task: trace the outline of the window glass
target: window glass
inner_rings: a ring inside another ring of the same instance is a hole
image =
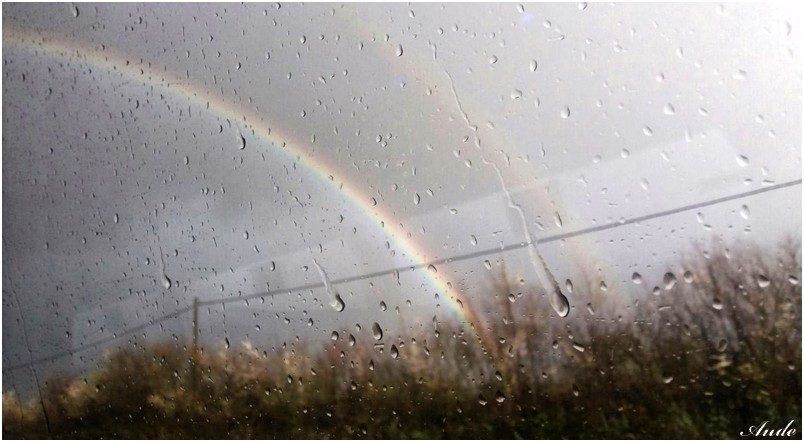
[[[4,437],[131,438],[733,438],[768,431],[780,437],[801,429],[801,21],[783,4],[554,4],[50,4],[3,5],[3,281],[3,433]]]

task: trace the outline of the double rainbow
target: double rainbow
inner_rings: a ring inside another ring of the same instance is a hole
[[[3,44],[31,51],[37,56],[47,56],[79,62],[99,69],[117,73],[127,78],[160,88],[173,96],[198,105],[210,113],[239,125],[243,131],[250,131],[267,146],[273,146],[275,153],[280,154],[298,163],[327,185],[340,193],[369,218],[388,233],[400,250],[419,265],[426,263],[427,251],[423,246],[414,242],[401,228],[390,221],[394,217],[377,206],[372,206],[370,197],[358,185],[344,181],[337,182],[334,177],[345,176],[322,159],[310,154],[305,142],[268,124],[263,116],[241,105],[228,102],[201,87],[164,69],[158,69],[144,60],[133,60],[125,54],[108,48],[100,49],[78,40],[26,29],[7,21],[3,27]],[[496,345],[489,338],[478,313],[461,293],[436,272],[426,271],[426,278],[436,292],[442,294],[447,306],[462,320],[472,327],[484,348],[492,352]]]

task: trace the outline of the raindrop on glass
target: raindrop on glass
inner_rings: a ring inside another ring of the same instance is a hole
[[[665,290],[670,290],[674,288],[677,282],[677,278],[675,276],[672,272],[666,272],[663,278],[663,281],[665,286]]]
[[[375,340],[381,340],[383,337],[383,332],[380,326],[377,322],[374,322],[372,328],[372,334]]]
[[[554,213],[554,221],[556,225],[559,229],[563,228],[563,223],[559,213],[555,212],[557,213]]]
[[[694,276],[692,272],[690,271],[685,271],[683,275],[683,278],[686,283],[692,283],[694,279]]]
[[[336,293],[334,297],[334,301],[330,305],[338,312],[342,312],[345,308],[345,304],[343,300],[340,295],[340,294]]]

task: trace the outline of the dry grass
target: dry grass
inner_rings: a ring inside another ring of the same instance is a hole
[[[486,313],[482,326],[498,346],[483,351],[468,331],[454,324],[439,324],[439,332],[397,339],[398,358],[392,357],[389,346],[380,352],[369,343],[351,342],[346,335],[320,349],[308,349],[298,344],[268,352],[257,351],[248,344],[228,350],[201,349],[197,354],[175,342],[121,350],[109,355],[104,366],[84,380],[52,375],[42,396],[52,426],[48,435],[38,399],[21,403],[12,391],[3,392],[3,437],[114,438],[734,438],[750,426],[765,421],[782,426],[801,415],[801,260],[799,244],[785,244],[773,252],[731,252],[715,247],[706,254],[702,249],[680,265],[691,273],[678,275],[676,285],[659,296],[615,308],[603,298],[595,302],[594,313],[579,306],[568,319],[557,320],[535,290],[521,287],[502,272],[488,289],[488,304],[474,307]],[[576,292],[593,293],[592,285],[576,283]]]

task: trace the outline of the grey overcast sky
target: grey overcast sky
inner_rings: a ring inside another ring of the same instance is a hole
[[[801,179],[801,21],[786,6],[773,4],[258,4],[3,4],[3,383],[30,384],[30,370],[19,365],[105,340],[103,344],[40,364],[40,370],[82,370],[96,362],[103,349],[140,339],[187,337],[190,321],[185,313],[125,336],[125,331],[187,307],[195,296],[203,300],[202,337],[209,342],[250,340],[270,346],[294,339],[328,338],[332,330],[361,324],[364,333],[375,320],[390,330],[428,325],[433,317],[461,320],[469,315],[448,298],[460,295],[480,303],[490,274],[502,266],[547,294],[552,284],[594,275],[625,305],[648,292],[698,242],[746,240],[768,246],[801,231],[801,186],[793,185],[757,195],[541,245],[537,251],[519,248],[420,269],[422,263],[518,244]],[[412,266],[416,269],[321,287],[287,290],[313,284]],[[571,309],[588,304],[590,294],[566,293]],[[342,313],[330,306],[336,291],[347,305]],[[629,282],[633,271],[649,281],[638,288]],[[263,294],[224,305],[211,301]]]

